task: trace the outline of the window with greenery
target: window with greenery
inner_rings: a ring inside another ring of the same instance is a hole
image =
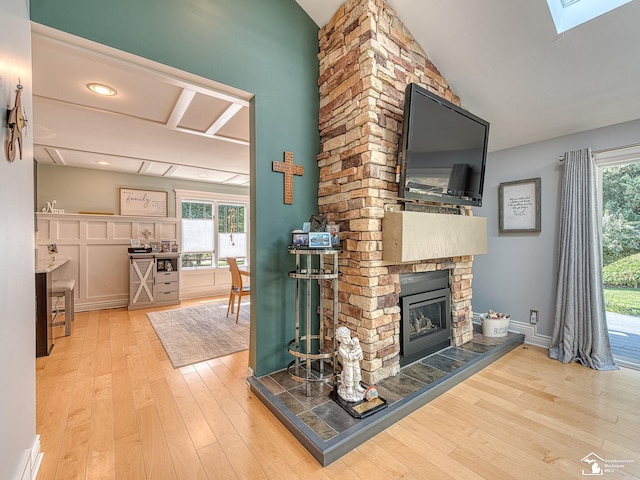
[[[606,311],[640,317],[640,163],[629,163],[620,165],[602,167],[603,245],[603,281],[605,289]]]
[[[213,213],[214,206],[212,202],[207,202],[183,201],[181,206],[182,212],[182,268],[194,268],[209,267],[213,266],[213,262],[215,251],[215,241],[214,237],[215,225],[215,219]]]
[[[603,168],[602,182],[603,194],[603,259],[605,265],[630,255],[640,252],[640,163],[629,164],[607,167]]]
[[[227,266],[226,257],[235,257],[239,265],[246,264],[247,245],[245,217],[245,207],[242,205],[218,204],[218,235],[219,255],[218,266]]]
[[[181,204],[182,220],[182,268],[189,269],[219,267],[227,265],[226,257],[235,257],[240,265],[246,264],[247,246],[246,206],[241,204],[232,204],[212,201],[190,200],[183,200]]]

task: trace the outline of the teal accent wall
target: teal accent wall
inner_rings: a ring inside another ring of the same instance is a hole
[[[33,21],[229,85],[254,94],[251,104],[252,137],[251,158],[251,245],[252,324],[250,365],[258,376],[283,368],[291,359],[286,350],[287,341],[293,337],[293,285],[287,274],[294,262],[287,250],[291,229],[298,228],[317,210],[318,169],[316,159],[319,149],[318,114],[319,110],[318,71],[318,28],[294,0],[113,0],[106,2],[79,0],[31,0],[31,17]],[[304,165],[304,176],[294,179],[294,205],[283,205],[283,175],[271,171],[271,161],[281,161],[285,150],[294,152],[296,164]]]

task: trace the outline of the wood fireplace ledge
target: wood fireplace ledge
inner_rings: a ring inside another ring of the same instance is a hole
[[[482,254],[487,254],[487,223],[485,217],[406,211],[386,212],[383,219],[382,226],[383,261],[398,263]]]

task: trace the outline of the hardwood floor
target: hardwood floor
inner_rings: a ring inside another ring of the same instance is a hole
[[[77,313],[71,337],[62,337],[63,327],[55,327],[55,347],[50,356],[37,359],[37,431],[40,435],[44,457],[38,478],[44,480],[80,478],[93,479],[342,479],[561,479],[580,478],[589,464],[580,461],[593,452],[614,469],[602,478],[640,478],[640,413],[639,406],[640,371],[625,369],[612,372],[597,372],[575,364],[563,365],[548,358],[544,349],[522,346],[323,469],[249,390],[245,380],[247,373],[247,351],[174,370],[143,310],[117,309]],[[198,303],[194,300],[182,302],[183,307]]]

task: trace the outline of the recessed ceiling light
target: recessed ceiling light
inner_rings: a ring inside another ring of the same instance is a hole
[[[104,96],[113,96],[117,94],[117,91],[113,88],[109,86],[104,84],[94,83],[90,83],[86,85],[88,89],[97,94]]]
[[[99,165],[109,165],[109,162],[103,161],[96,161],[95,163]]]
[[[198,177],[203,178],[205,178],[209,176],[205,174],[204,174],[198,174]]]

